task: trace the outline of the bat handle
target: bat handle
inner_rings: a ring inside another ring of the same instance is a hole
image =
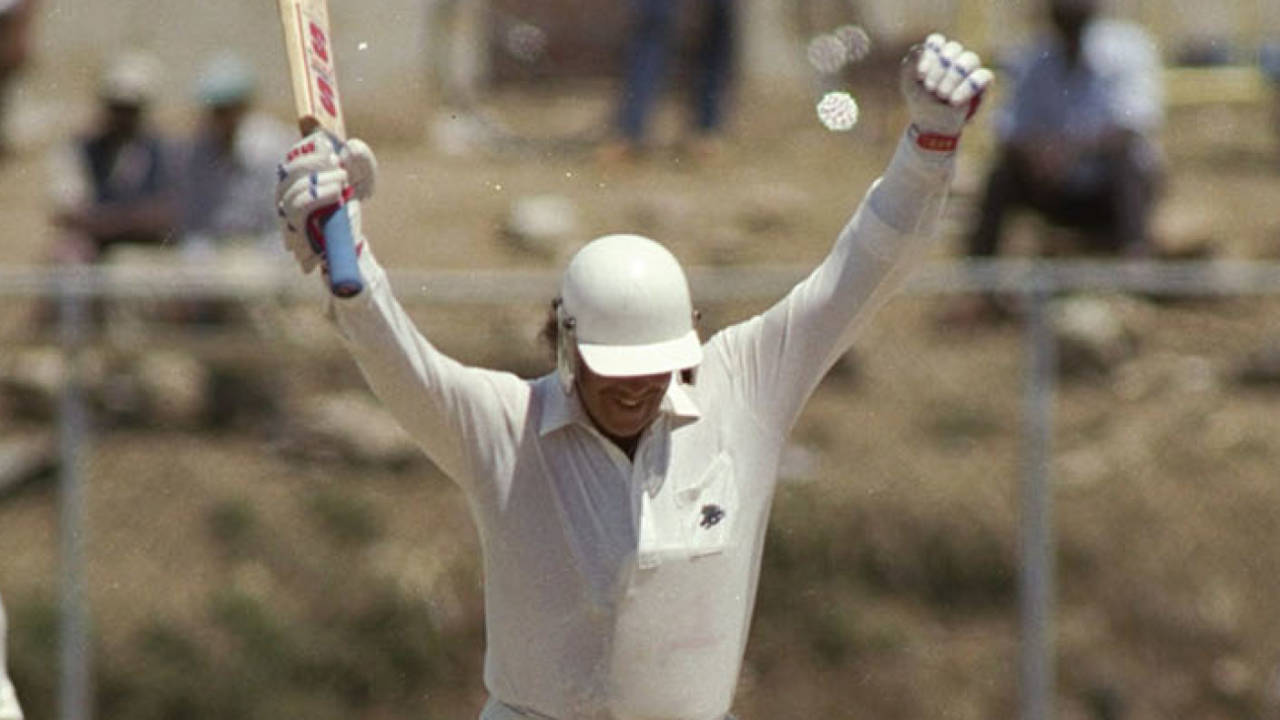
[[[336,296],[346,298],[358,295],[363,289],[363,283],[357,263],[357,254],[354,239],[352,235],[347,205],[343,204],[323,222],[325,253],[328,267],[330,291]]]

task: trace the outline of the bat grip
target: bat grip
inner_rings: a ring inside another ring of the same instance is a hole
[[[337,297],[348,298],[359,294],[363,289],[363,283],[357,263],[357,254],[354,239],[352,235],[347,204],[342,204],[323,223],[324,244],[329,276],[330,291]]]

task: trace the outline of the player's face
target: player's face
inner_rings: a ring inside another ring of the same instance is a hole
[[[597,428],[608,437],[617,440],[627,440],[635,438],[658,416],[663,398],[671,381],[671,373],[629,377],[604,377],[591,372],[579,357],[576,384],[583,406]]]

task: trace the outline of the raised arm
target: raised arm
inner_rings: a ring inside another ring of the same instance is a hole
[[[901,83],[911,120],[886,171],[871,188],[821,264],[780,301],[763,314],[723,332],[710,342],[711,362],[722,362],[748,402],[770,427],[789,427],[818,381],[840,355],[849,349],[856,331],[897,285],[910,263],[934,232],[953,173],[955,151],[963,126],[972,115],[992,77],[975,54],[935,33],[913,49],[902,62]]]
[[[277,202],[285,243],[305,274],[324,266],[323,236],[314,248],[305,231],[345,196],[365,291],[350,299],[329,298],[329,313],[375,394],[424,450],[452,478],[470,492],[479,488],[477,478],[494,478],[490,465],[500,463],[523,416],[528,397],[528,385],[511,374],[465,366],[446,356],[424,338],[393,295],[385,273],[375,259],[361,228],[362,202],[372,195],[377,162],[368,147],[359,140],[349,140],[338,155],[333,152],[330,143],[314,136],[294,145],[280,169]]]

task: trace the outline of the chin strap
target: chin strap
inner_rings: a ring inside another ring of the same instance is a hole
[[[574,389],[576,370],[576,322],[574,318],[565,314],[562,298],[556,298],[553,302],[557,322],[556,345],[557,373],[564,392],[568,395],[573,393]]]

